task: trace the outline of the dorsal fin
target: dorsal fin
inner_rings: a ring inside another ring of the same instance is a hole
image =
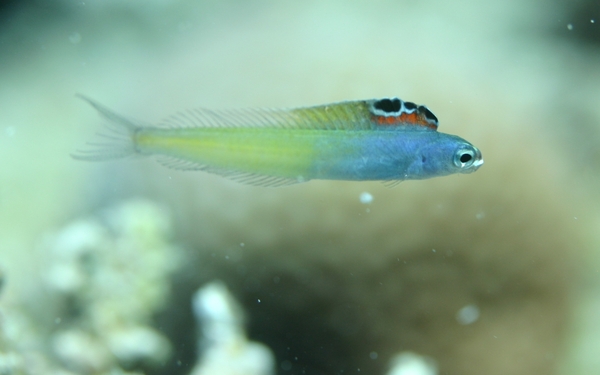
[[[371,113],[373,122],[382,127],[394,127],[398,126],[419,128],[424,129],[437,130],[438,124],[438,119],[425,105],[417,105],[411,102],[405,102],[398,98],[388,98],[384,99],[367,101],[367,105]]]
[[[438,125],[437,118],[424,106],[418,106],[411,102],[405,102],[397,98],[388,99],[353,101],[340,102],[324,105],[291,109],[250,109],[228,110],[212,110],[200,108],[181,111],[163,120],[159,125],[163,127],[174,128],[219,127],[257,127],[332,130],[380,130],[406,129],[410,127],[421,130],[436,130]]]
[[[163,127],[174,128],[219,127],[257,127],[280,128],[333,130],[355,130],[360,129],[367,130],[372,128],[369,116],[364,101],[354,101],[352,102],[343,102],[319,106],[290,109],[249,109],[227,110],[212,110],[200,108],[181,111],[163,120],[159,125]]]

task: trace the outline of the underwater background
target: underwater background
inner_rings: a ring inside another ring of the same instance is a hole
[[[600,72],[600,7],[596,1],[537,0],[317,1],[152,0],[122,1],[29,0],[0,2],[0,374],[223,374],[400,374],[600,374]],[[76,162],[70,156],[101,128],[102,120],[76,93],[87,95],[123,115],[153,124],[182,109],[201,107],[216,109],[307,106],[339,101],[394,96],[428,106],[440,121],[440,131],[459,135],[481,148],[486,163],[475,173],[421,181],[407,181],[392,189],[377,182],[314,181],[283,188],[252,187],[203,172],[183,172],[164,168],[150,158],[99,163]]]

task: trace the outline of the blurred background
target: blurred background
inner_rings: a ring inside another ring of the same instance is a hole
[[[378,1],[92,0],[4,0],[0,10],[0,374],[448,374],[591,374],[600,372],[600,190],[600,4],[596,1],[537,0],[479,1],[474,0]],[[340,101],[394,96],[428,106],[440,120],[440,131],[460,135],[481,149],[486,164],[474,174],[403,183],[391,189],[376,182],[313,181],[284,188],[251,187],[206,173],[169,170],[148,159],[93,163],[74,161],[70,156],[101,128],[102,118],[75,93],[87,95],[122,115],[152,124],[186,108],[297,107]]]

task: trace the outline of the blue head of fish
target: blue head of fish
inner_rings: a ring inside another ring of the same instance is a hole
[[[422,179],[448,175],[458,173],[471,173],[477,170],[483,163],[483,159],[480,150],[465,140],[457,136],[440,133],[432,133],[433,137],[427,140],[421,139],[419,143],[414,144],[413,159],[407,169],[405,178],[410,179]]]

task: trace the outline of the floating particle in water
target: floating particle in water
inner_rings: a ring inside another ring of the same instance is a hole
[[[75,32],[69,35],[69,41],[73,44],[77,44],[81,42],[82,38],[81,35],[77,32]]]
[[[291,370],[292,366],[292,363],[289,361],[287,360],[285,360],[281,362],[281,366],[282,370],[287,371]]]
[[[370,358],[374,360],[378,358],[378,353],[374,351],[370,353],[369,356]]]
[[[15,135],[16,133],[16,128],[13,126],[9,126],[5,128],[5,134],[9,137],[11,137]]]
[[[362,192],[364,193],[361,193],[359,198],[361,203],[366,204],[368,204],[372,202],[373,201],[373,197],[370,193],[366,192]]]
[[[460,309],[457,313],[456,316],[457,321],[462,325],[468,325],[473,323],[478,320],[480,313],[479,308],[473,304],[469,304]]]
[[[391,359],[390,363],[390,370],[386,375],[437,375],[438,373],[437,365],[433,359],[410,352],[404,352]]]
[[[177,28],[179,32],[186,32],[192,29],[193,25],[192,22],[188,21],[178,22]]]
[[[570,31],[572,31],[574,27],[573,28],[573,24],[569,23],[568,25],[567,23],[567,29]]]

